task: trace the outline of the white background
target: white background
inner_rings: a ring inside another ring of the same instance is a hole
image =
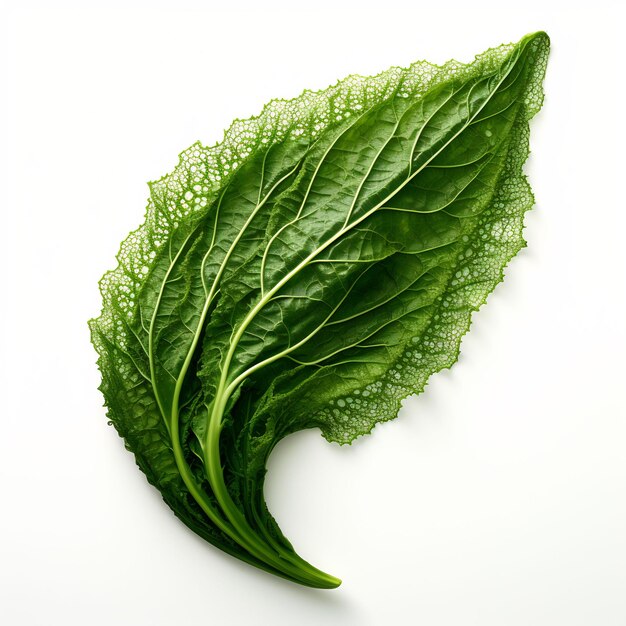
[[[218,624],[337,625],[623,626],[626,622],[626,400],[624,390],[626,247],[623,6],[616,2],[416,2],[223,3],[4,3],[1,17],[0,290],[0,622],[9,626]],[[345,581],[332,593],[305,589],[252,569],[207,545],[178,522],[144,478],[106,420],[86,320],[99,312],[98,278],[113,265],[119,241],[142,220],[148,182],[173,169],[179,152],[197,139],[212,144],[233,118],[253,115],[272,97],[294,97],[304,88],[322,88],[349,73],[369,74],[421,58],[470,60],[476,52],[542,28],[553,38],[544,109],[532,123],[532,156],[526,166],[538,201],[524,231],[529,245],[507,268],[507,278],[476,317],[457,366],[434,377],[424,396],[407,400],[399,418],[348,448],[328,444],[315,432],[303,432],[284,441],[271,459],[267,490],[270,508],[303,556]]]

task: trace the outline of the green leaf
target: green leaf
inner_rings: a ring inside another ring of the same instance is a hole
[[[185,524],[216,546],[256,566],[305,585],[330,589],[341,582],[300,559],[264,505],[263,486],[267,458],[280,438],[298,430],[317,427],[330,442],[349,443],[381,422],[395,417],[404,396],[421,392],[431,374],[453,364],[472,315],[502,278],[504,265],[523,247],[523,216],[534,200],[521,168],[528,155],[528,120],[539,110],[549,43],[545,33],[535,33],[514,44],[491,49],[466,66],[453,60],[440,68],[421,61],[405,69],[393,68],[372,78],[353,76],[322,92],[305,92],[293,101],[272,100],[258,117],[233,123],[221,143],[209,149],[197,144],[185,151],[175,172],[152,184],[145,223],[122,244],[117,267],[100,281],[104,304],[101,317],[89,323],[99,359],[108,414],[149,479]]]

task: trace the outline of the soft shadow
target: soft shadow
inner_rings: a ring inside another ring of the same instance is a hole
[[[303,614],[308,610],[312,611],[310,618],[315,617],[318,621],[327,620],[332,624],[339,623],[347,625],[351,624],[360,625],[366,622],[362,611],[347,591],[343,584],[336,589],[326,590],[307,587],[267,573],[221,551],[201,538],[183,524],[176,520],[191,541],[195,543],[199,554],[198,559],[206,559],[210,572],[220,571],[222,581],[230,581],[234,588],[255,587],[259,592],[268,594],[270,598],[275,598],[278,605],[288,598],[294,598],[295,602],[302,604]],[[314,623],[304,620],[303,624]]]

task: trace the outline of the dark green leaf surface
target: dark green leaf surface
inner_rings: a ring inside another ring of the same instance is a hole
[[[549,38],[538,32],[515,44],[489,50],[467,66],[454,61],[440,67],[421,62],[406,69],[393,68],[373,78],[351,77],[322,92],[307,92],[293,101],[272,101],[259,117],[233,123],[222,143],[209,149],[196,144],[183,154],[175,172],[152,184],[146,222],[123,243],[117,269],[105,275],[101,283],[104,305],[101,317],[91,322],[109,416],[148,477],[175,512],[193,530],[222,549],[254,565],[308,586],[328,588],[340,582],[300,559],[268,513],[262,494],[266,461],[276,442],[291,432],[317,426],[328,440],[347,444],[379,422],[396,417],[402,398],[422,391],[430,374],[453,364],[471,316],[501,279],[505,264],[524,244],[521,234],[524,212],[532,206],[532,195],[521,168],[528,154],[528,120],[540,109]]]

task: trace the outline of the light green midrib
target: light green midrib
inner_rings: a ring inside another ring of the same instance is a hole
[[[356,220],[349,226],[341,229],[323,245],[313,252],[272,288],[259,302],[244,319],[234,337],[226,357],[213,405],[213,409],[209,419],[205,448],[205,467],[210,484],[215,494],[219,494],[220,503],[227,518],[236,526],[235,521],[240,517],[247,528],[247,523],[232,500],[224,484],[219,448],[219,440],[225,407],[234,389],[231,384],[226,388],[228,374],[233,355],[240,340],[247,327],[258,313],[271,299],[274,294],[314,258],[346,232],[363,221],[382,206],[430,163],[453,141],[463,132],[491,100],[517,63],[520,50],[518,49],[518,56],[511,63],[508,69],[488,98],[481,105],[476,112],[460,130],[456,133],[418,169],[409,175],[403,183],[380,203]],[[245,379],[241,378],[239,384]]]

